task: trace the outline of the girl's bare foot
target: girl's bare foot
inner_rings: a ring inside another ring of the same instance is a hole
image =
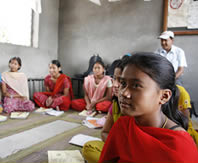
[[[56,110],[59,111],[60,111],[60,110],[59,106],[56,106]]]

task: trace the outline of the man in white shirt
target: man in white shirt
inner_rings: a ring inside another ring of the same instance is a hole
[[[176,83],[180,85],[182,85],[182,83],[181,78],[180,78],[184,71],[184,67],[187,67],[187,64],[184,51],[180,48],[173,45],[174,33],[171,31],[165,31],[157,38],[161,39],[161,48],[159,48],[156,52],[156,53],[161,55],[167,58],[172,64],[174,68],[176,75]]]

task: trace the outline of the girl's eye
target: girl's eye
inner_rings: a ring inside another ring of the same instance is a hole
[[[134,83],[133,86],[133,88],[137,88],[141,86],[140,85],[136,83]]]
[[[123,87],[126,87],[126,82],[123,80],[120,81],[121,87],[125,88]]]

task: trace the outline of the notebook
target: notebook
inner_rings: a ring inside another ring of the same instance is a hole
[[[6,121],[7,119],[7,117],[5,116],[0,115],[0,122]]]
[[[88,127],[89,128],[102,128],[104,125],[106,120],[106,116],[105,116],[101,118],[99,118],[87,117],[85,121],[84,119],[82,122],[83,125]]]
[[[48,163],[84,163],[84,160],[79,150],[67,150],[61,151],[62,150],[58,151],[48,151]]]
[[[47,108],[47,112],[46,110],[45,114],[55,116],[59,116],[65,113],[64,112],[64,111],[48,110]]]
[[[45,114],[46,111],[54,110],[51,108],[48,109],[46,108],[41,107],[37,109],[36,108],[35,113],[38,113]]]
[[[36,113],[47,114],[45,115],[59,116],[65,113],[63,112],[65,111],[57,111],[51,108],[45,109],[47,108],[40,107],[39,109],[35,110]]]
[[[100,138],[95,137],[82,134],[78,134],[72,137],[72,139],[68,142],[71,144],[83,147],[86,142],[91,141],[97,140],[102,141]]]
[[[89,115],[87,110],[84,110],[80,112],[79,115],[82,116],[86,116],[93,117],[98,113],[95,111],[90,114]]]
[[[27,112],[12,112],[10,116],[10,118],[15,119],[26,119],[29,115],[31,113]]]

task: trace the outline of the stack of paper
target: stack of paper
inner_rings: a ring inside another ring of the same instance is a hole
[[[51,109],[53,108],[47,108],[49,109],[41,107],[38,109],[34,111],[37,113],[38,113],[50,115],[55,116],[59,116],[65,113],[63,112],[65,111],[58,111]]]
[[[12,112],[10,116],[10,118],[15,119],[26,119],[29,115],[31,113],[27,112]]]
[[[63,151],[48,151],[48,163],[84,163],[84,160],[79,150],[67,150]]]
[[[95,137],[82,134],[78,134],[74,136],[73,136],[71,140],[70,139],[69,143],[72,144],[83,147],[86,142],[91,141],[97,140],[102,141],[100,138]]]
[[[47,108],[48,111],[45,112],[45,114],[55,116],[59,116],[65,113],[64,112],[64,111],[48,110]]]
[[[7,117],[5,116],[0,115],[0,122],[6,121],[7,119]]]
[[[45,114],[46,111],[54,110],[52,108],[48,108],[50,109],[41,107],[39,108],[36,110],[35,109],[35,113],[38,113]]]
[[[83,125],[88,127],[89,128],[102,128],[104,126],[106,119],[106,117],[99,118],[87,117],[85,121],[84,119],[82,122]]]
[[[89,113],[87,110],[84,110],[78,114],[81,116],[88,116],[93,117],[98,113],[95,111],[90,114]]]

